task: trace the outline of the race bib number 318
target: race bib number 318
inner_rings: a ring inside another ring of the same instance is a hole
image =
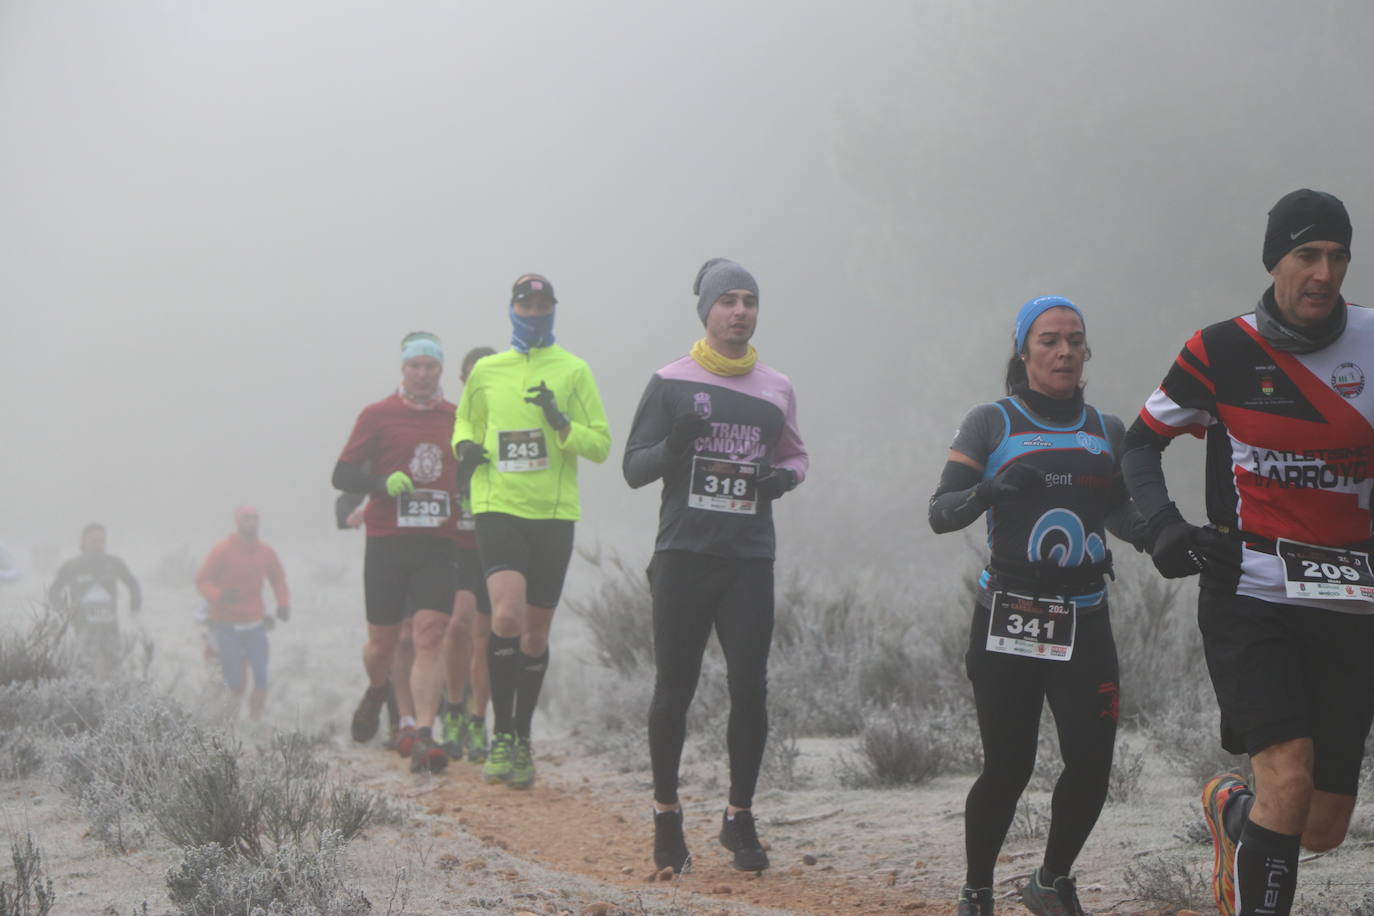
[[[694,456],[688,501],[690,507],[712,511],[752,515],[757,514],[757,482],[759,475],[759,464]]]

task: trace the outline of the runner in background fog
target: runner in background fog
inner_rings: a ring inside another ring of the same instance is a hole
[[[1024,906],[1036,914],[1082,914],[1071,870],[1105,803],[1119,713],[1118,661],[1108,610],[1106,578],[1113,568],[1105,530],[1141,549],[1146,539],[1144,525],[1129,498],[1120,471],[1124,427],[1120,420],[1084,403],[1081,377],[1090,354],[1081,310],[1062,296],[1043,296],[1023,304],[1016,317],[1013,352],[1006,371],[1006,398],[972,408],[958,429],[929,509],[929,522],[936,534],[961,530],[986,513],[990,560],[980,576],[965,664],[972,683],[984,756],[982,771],[969,793],[965,806],[966,883],[957,906],[960,916],[985,916],[994,912],[993,871],[1021,794],[1033,773],[1042,708],[1047,699],[1054,718],[1064,765],[1053,794],[1051,820],[1043,862],[1021,889]]]
[[[1345,303],[1340,291],[1351,257],[1352,226],[1343,203],[1330,194],[1304,189],[1285,194],[1270,211],[1261,260],[1273,281],[1252,312],[1208,326],[1191,337],[1129,431],[1125,463],[1132,493],[1149,522],[1156,566],[1170,579],[1199,573],[1198,623],[1221,718],[1221,744],[1230,753],[1250,755],[1254,787],[1232,772],[1207,782],[1201,800],[1214,842],[1213,893],[1222,914],[1286,914],[1293,906],[1301,845],[1318,852],[1333,849],[1345,839],[1354,808],[1374,706],[1374,574],[1371,570],[1370,463],[1374,458],[1374,388],[1366,380],[1374,365],[1374,312]],[[1162,468],[1163,448],[1184,433],[1206,438],[1206,528],[1188,524],[1169,496]]]
[[[575,521],[580,517],[578,458],[603,463],[610,449],[610,434],[599,393],[587,363],[554,343],[555,296],[550,282],[539,274],[525,274],[513,285],[509,314],[513,329],[511,349],[478,360],[464,389],[452,435],[452,446],[459,460],[458,489],[470,493],[483,569],[493,608],[489,654],[493,723],[492,743],[484,769],[484,779],[527,789],[536,777],[529,730],[549,661],[548,637],[571,556]]]
[[[441,708],[442,746],[456,760],[465,752],[470,762],[485,762],[488,749],[485,716],[490,697],[488,650],[491,630],[491,606],[476,540],[476,521],[471,509],[470,495],[465,488],[458,493],[459,519],[458,585],[454,600],[454,611],[445,634],[443,652],[447,674],[446,699]],[[461,381],[465,384],[478,360],[497,352],[490,347],[476,347],[466,354],[461,365]],[[464,708],[464,694],[470,688],[469,706]]]
[[[770,863],[757,834],[752,804],[767,735],[767,665],[773,628],[775,536],[771,504],[803,481],[810,462],[797,427],[795,398],[789,378],[760,362],[751,341],[759,314],[759,289],[753,276],[736,262],[718,258],[703,264],[692,287],[705,334],[686,355],[654,373],[642,397],[626,445],[622,471],[631,488],[663,480],[659,527],[649,574],[652,593],[656,678],[647,727],[654,782],[655,865],[681,872],[691,868],[678,792],[679,765],[686,734],[687,714],[699,680],[703,653],[714,629],[726,659],[730,706],[726,738],[731,782],[718,840],[732,852],[735,869],[762,872]]]
[[[80,555],[62,564],[48,591],[49,607],[67,618],[72,627],[78,651],[102,671],[107,671],[118,663],[121,653],[117,608],[118,584],[122,582],[129,593],[130,611],[136,614],[141,610],[142,594],[140,586],[123,560],[106,552],[107,533],[103,524],[92,522],[85,526],[81,534]]]
[[[348,493],[367,495],[364,579],[368,638],[362,653],[369,684],[354,713],[351,729],[354,741],[365,742],[375,736],[390,689],[389,679],[406,619],[410,617],[415,656],[408,680],[414,705],[414,721],[403,720],[397,751],[411,758],[411,771],[439,771],[449,759],[433,735],[444,671],[439,649],[453,608],[458,532],[454,500],[456,467],[448,446],[455,406],[444,399],[440,385],[444,354],[438,338],[422,331],[406,335],[401,344],[401,385],[394,394],[363,409],[334,469],[333,486]]]
[[[196,588],[208,603],[210,627],[225,683],[234,700],[231,709],[236,712],[247,685],[247,670],[252,670],[253,688],[249,698],[249,714],[254,720],[261,717],[267,698],[269,649],[268,632],[272,625],[262,600],[264,583],[270,584],[276,601],[275,618],[285,623],[290,617],[290,597],[285,572],[274,549],[259,538],[260,513],[251,506],[241,506],[234,513],[236,531],[214,546],[199,569],[195,580]]]

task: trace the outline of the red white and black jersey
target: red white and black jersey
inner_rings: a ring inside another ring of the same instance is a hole
[[[456,495],[456,464],[450,445],[456,407],[447,400],[430,409],[418,410],[407,405],[397,393],[364,408],[338,460],[344,463],[369,466],[371,474],[384,477],[396,471],[404,471],[414,483],[417,494],[408,494],[400,500],[382,493],[372,493],[364,515],[367,536],[432,535],[452,539],[467,547],[476,546],[472,532],[459,530],[460,507]]]
[[[1237,593],[1279,603],[1307,605],[1357,613],[1374,613],[1371,603],[1288,597],[1283,563],[1273,552],[1273,541],[1283,539],[1325,546],[1370,548],[1371,461],[1374,457],[1374,386],[1367,377],[1374,369],[1374,311],[1349,305],[1345,332],[1333,343],[1315,352],[1301,354],[1277,351],[1259,333],[1253,313],[1205,327],[1188,341],[1167,375],[1141,410],[1140,420],[1168,440],[1185,433],[1207,439],[1206,501],[1209,520],[1216,526],[1240,532],[1245,541]]]

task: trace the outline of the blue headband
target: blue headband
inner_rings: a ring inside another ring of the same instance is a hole
[[[424,337],[416,337],[403,344],[401,354],[404,362],[419,357],[431,357],[442,363],[444,359],[442,348],[438,341],[432,338]]]
[[[1015,327],[1015,348],[1017,353],[1023,352],[1027,335],[1036,319],[1045,312],[1055,307],[1067,307],[1077,314],[1086,329],[1086,322],[1081,311],[1073,302],[1061,296],[1050,295],[1034,298],[1025,303],[1018,312]]]

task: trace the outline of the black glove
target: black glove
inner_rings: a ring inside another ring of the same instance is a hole
[[[795,471],[784,467],[770,469],[758,479],[756,486],[758,495],[764,499],[775,500],[797,486],[797,475]]]
[[[488,462],[485,448],[477,443],[470,440],[463,440],[456,446],[456,453],[458,461],[456,490],[461,494],[468,492],[472,476],[478,466]]]
[[[275,614],[278,619],[283,622],[289,621],[290,617],[290,607],[287,605],[281,605],[276,608]]]
[[[670,451],[677,454],[687,451],[695,439],[707,435],[711,430],[711,425],[709,421],[695,412],[680,414],[674,418],[671,430],[666,438],[667,444]]]
[[[240,590],[232,587],[222,590],[220,598],[223,603],[230,604],[238,602],[240,598]]]
[[[542,409],[545,418],[551,428],[560,432],[570,426],[570,420],[558,407],[555,394],[541,381],[538,386],[528,388],[527,391],[535,396],[524,398],[525,402],[536,405]]]
[[[1181,578],[1204,572],[1219,573],[1238,571],[1238,556],[1233,542],[1225,535],[1213,528],[1195,526],[1181,520],[1163,528],[1155,539],[1151,554],[1155,566],[1165,578]]]
[[[995,505],[1007,500],[1018,498],[1033,489],[1044,485],[1044,476],[1042,472],[1027,464],[1016,462],[991,479],[978,483],[976,496],[986,505]]]

